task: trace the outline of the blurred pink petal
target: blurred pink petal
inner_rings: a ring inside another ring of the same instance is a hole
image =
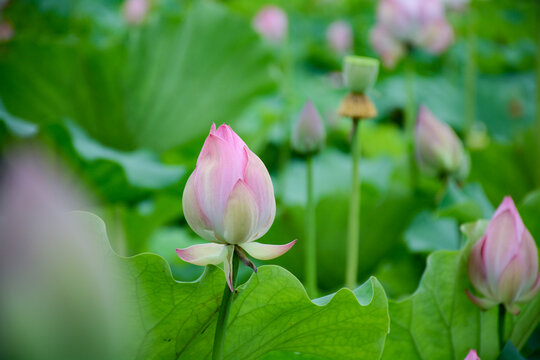
[[[253,27],[258,33],[272,43],[281,43],[287,35],[288,27],[288,19],[286,14],[280,7],[273,5],[267,5],[262,8],[255,16],[253,20]]]
[[[145,19],[149,11],[150,7],[149,0],[125,0],[123,7],[123,14],[126,21],[131,24],[138,24],[142,23]]]
[[[331,23],[327,29],[326,34],[327,41],[331,49],[332,49],[338,54],[343,54],[351,51],[353,44],[353,31],[351,25],[347,22],[343,20],[338,20]]]
[[[464,360],[480,360],[479,356],[477,355],[476,350],[472,349],[471,349],[467,356],[466,356]]]

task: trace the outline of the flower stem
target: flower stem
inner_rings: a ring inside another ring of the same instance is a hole
[[[226,283],[225,286],[217,322],[214,340],[212,358],[214,360],[222,360],[224,355],[225,341],[227,323],[233,298],[234,292],[231,291]],[[235,288],[236,284],[239,265],[239,258],[235,251],[233,255],[232,274],[232,278],[233,288]]]
[[[476,114],[476,79],[477,75],[476,54],[475,14],[475,10],[473,6],[473,1],[469,3],[467,31],[468,32],[467,39],[467,58],[465,72],[465,95],[464,104],[465,108],[464,135],[465,140],[469,139],[471,131],[474,125]]]
[[[499,311],[498,326],[499,346],[501,351],[503,350],[505,343],[504,324],[505,320],[506,310],[505,306],[503,304],[499,304]]]
[[[405,62],[405,72],[406,94],[405,121],[405,130],[409,146],[409,170],[411,191],[415,189],[417,184],[417,168],[414,153],[414,131],[416,112],[416,108],[414,94],[414,82],[415,74],[413,60],[408,58]]]
[[[353,118],[352,143],[352,176],[350,202],[348,225],[347,262],[345,285],[352,290],[357,284],[358,259],[359,245],[359,235],[360,225],[359,221],[360,213],[360,178],[359,173],[360,151],[360,126],[358,118]]]
[[[316,245],[316,233],[315,210],[313,183],[313,156],[308,156],[306,161],[307,169],[307,186],[306,223],[306,282],[306,289],[310,297],[317,297],[317,286]]]

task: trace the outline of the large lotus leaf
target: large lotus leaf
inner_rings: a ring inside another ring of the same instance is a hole
[[[271,265],[262,267],[245,284],[240,286],[231,310],[225,350],[225,359],[256,359],[268,353],[277,352],[287,357],[297,353],[324,359],[375,359],[380,357],[388,329],[389,322],[386,297],[383,288],[375,278],[371,278],[364,284],[353,291],[343,289],[334,294],[310,301],[302,285],[291,273],[280,267]],[[175,281],[165,260],[157,255],[143,254],[130,258],[120,258],[111,253],[112,261],[117,262],[120,269],[117,279],[127,288],[128,296],[133,302],[133,310],[130,326],[133,333],[131,346],[126,348],[126,358],[145,359],[210,359],[217,314],[225,282],[223,271],[210,265],[198,281],[189,283]],[[85,213],[81,214],[94,223],[96,234],[103,236],[105,232],[104,224],[98,217]]]
[[[403,235],[408,248],[412,253],[428,253],[433,251],[442,249],[455,250],[460,247],[459,240],[458,222],[454,218],[446,217],[439,217],[432,213],[428,210],[424,210],[416,215],[411,223]]]
[[[184,143],[207,132],[212,122],[221,123],[232,123],[257,95],[272,90],[275,84],[271,76],[272,57],[251,29],[248,22],[232,14],[222,6],[211,2],[196,2],[184,15],[184,22],[173,19],[157,19],[139,28],[130,29],[124,37],[114,37],[97,45],[83,36],[49,40],[30,37],[17,38],[3,48],[0,57],[0,95],[6,106],[14,115],[36,123],[54,122],[63,117],[69,117],[83,127],[91,136],[107,146],[124,149],[143,147],[159,150],[166,150]]]
[[[487,224],[486,220],[464,226],[465,232],[469,238],[467,245],[462,251],[451,251],[443,250],[435,252],[428,257],[427,266],[419,286],[415,293],[408,298],[398,302],[390,302],[391,328],[382,359],[449,359],[462,360],[471,349],[476,349],[482,359],[489,360],[495,359],[499,353],[498,330],[498,313],[496,307],[484,312],[474,305],[465,294],[465,290],[472,287],[468,279],[467,267],[468,255],[472,246],[482,235]],[[540,296],[537,296],[530,304],[521,306],[522,312],[516,317],[507,316],[505,334],[519,349],[538,323],[540,308]]]

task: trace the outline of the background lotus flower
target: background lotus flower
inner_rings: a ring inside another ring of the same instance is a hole
[[[272,5],[266,5],[256,15],[253,20],[253,26],[256,31],[270,42],[275,43],[279,43],[283,41],[287,33],[288,27],[288,19],[286,14],[280,7]]]
[[[467,355],[464,360],[480,360],[479,356],[477,354],[476,350],[472,349],[471,349],[469,353]]]
[[[379,25],[370,30],[370,41],[374,49],[381,57],[383,64],[388,68],[394,68],[399,59],[403,57],[406,51],[406,49],[402,42],[395,38],[385,27]]]
[[[353,41],[353,32],[350,24],[343,20],[338,20],[331,23],[327,29],[326,34],[327,41],[330,48],[339,54],[343,54],[348,52],[352,49]]]
[[[189,225],[198,235],[213,243],[196,245],[183,249],[177,249],[177,254],[185,261],[198,265],[217,264],[225,262],[224,268],[229,286],[233,292],[232,277],[232,258],[237,246],[256,259],[268,260],[282,255],[294,245],[295,241],[285,245],[265,245],[253,241],[264,235],[273,223],[276,207],[272,182],[265,165],[247,146],[239,136],[227,125],[222,125],[217,130],[214,123],[198,158],[196,168],[187,181],[183,196],[183,208],[185,217]]]
[[[536,245],[530,233],[526,228],[519,214],[511,197],[505,197],[489,223],[483,236],[473,247],[470,254],[468,266],[469,277],[474,287],[486,298],[479,298],[467,290],[467,294],[472,301],[482,308],[487,309],[500,303],[504,304],[508,311],[514,314],[519,313],[519,308],[516,303],[529,301],[537,294],[540,287],[540,276],[538,272],[538,255]]]
[[[148,0],[126,0],[124,4],[123,13],[125,19],[128,23],[133,24],[138,24],[142,23],[145,19],[148,13],[150,6]]]
[[[315,107],[312,101],[308,100],[304,106],[300,115],[294,125],[293,132],[292,130],[291,144],[294,150],[302,153],[307,154],[319,151],[324,147],[326,136],[325,128],[321,116]]]
[[[15,33],[14,29],[11,23],[5,20],[0,20],[0,43],[2,43],[10,41],[13,37]]]
[[[380,0],[377,9],[377,22],[371,33],[371,42],[376,52],[380,54],[386,67],[393,67],[399,58],[403,56],[407,47],[414,46],[426,49],[429,53],[439,54],[448,48],[453,41],[453,31],[445,17],[445,7],[442,0]]]
[[[417,160],[420,166],[424,171],[433,175],[440,174],[451,175],[459,179],[465,178],[469,170],[469,159],[460,140],[450,126],[436,118],[429,110],[426,106],[421,106],[419,112],[415,130],[415,147]]]

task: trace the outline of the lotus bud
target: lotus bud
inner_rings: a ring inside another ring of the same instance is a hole
[[[377,78],[379,66],[379,61],[373,58],[354,56],[346,56],[344,63],[344,82],[349,91],[355,93],[363,93],[374,85]]]
[[[280,7],[272,5],[266,5],[256,15],[253,20],[253,27],[259,34],[272,43],[281,43],[287,34],[288,28],[288,19],[286,14]]]
[[[266,245],[254,241],[261,237],[268,231],[274,220],[276,209],[273,187],[270,176],[263,162],[252,152],[238,135],[228,125],[222,125],[217,129],[213,124],[210,133],[206,139],[197,161],[196,168],[187,181],[183,195],[183,208],[186,221],[197,234],[211,243],[191,246],[185,249],[177,249],[177,254],[185,261],[198,265],[219,264],[225,262],[224,268],[229,287],[233,292],[232,275],[232,261],[234,252],[247,253],[256,259],[267,260],[272,259],[285,253],[294,245],[295,241],[285,245]]]
[[[540,285],[540,276],[538,270],[538,255],[536,245],[530,233],[526,228],[519,214],[511,197],[505,197],[490,221],[485,232],[478,242],[473,246],[469,256],[468,267],[469,278],[475,289],[486,298],[477,297],[467,290],[467,294],[473,303],[484,309],[503,303],[510,313],[517,314],[520,310],[517,304],[530,301],[538,292]]]
[[[458,179],[463,179],[468,175],[469,167],[469,159],[460,140],[450,126],[439,120],[431,113],[427,107],[422,106],[419,111],[418,117],[415,129],[415,144],[417,160],[422,170],[431,175],[450,175]]]
[[[326,36],[329,46],[332,50],[338,54],[343,54],[348,52],[352,49],[353,41],[353,32],[351,26],[348,22],[342,20],[338,20],[331,23],[328,28],[326,32]]]
[[[125,20],[130,24],[136,25],[142,23],[145,19],[149,11],[150,6],[148,0],[126,0],[124,4],[123,13]]]
[[[398,40],[387,30],[382,26],[378,25],[371,30],[370,35],[370,42],[374,49],[380,56],[385,67],[390,69],[394,68],[399,59],[405,55],[406,49],[402,42]]]
[[[477,354],[476,350],[472,349],[471,349],[467,356],[466,356],[464,360],[480,360],[479,356]]]
[[[305,105],[300,115],[294,125],[291,138],[291,144],[293,149],[299,153],[308,154],[316,153],[324,147],[326,135],[324,125],[321,116],[315,107],[312,101],[308,100]]]

